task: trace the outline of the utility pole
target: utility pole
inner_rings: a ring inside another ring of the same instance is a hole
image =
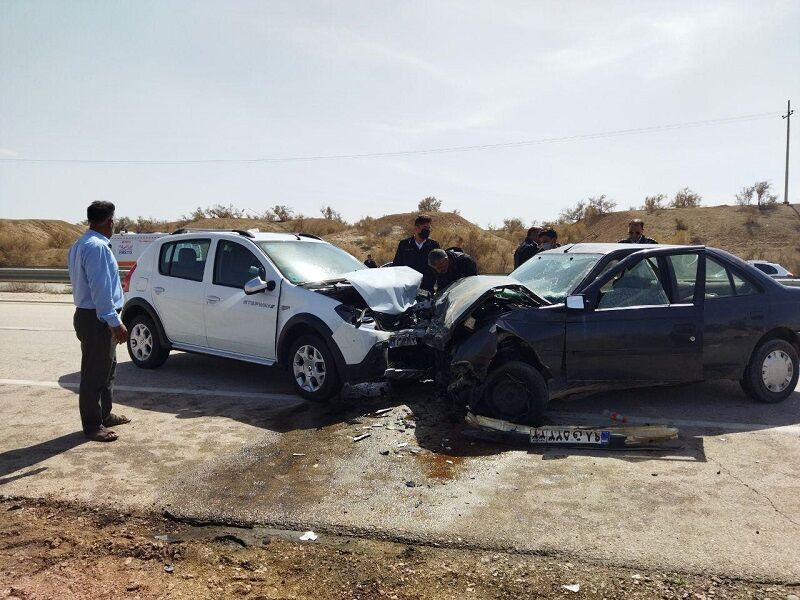
[[[790,100],[787,100],[787,114],[781,117],[786,120],[787,125],[786,146],[785,180],[784,204],[790,204],[788,196],[789,165],[789,152],[790,130],[790,118],[793,113],[791,109]]]

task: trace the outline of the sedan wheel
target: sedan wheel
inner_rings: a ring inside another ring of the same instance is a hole
[[[312,393],[316,393],[324,384],[326,376],[326,363],[324,358],[320,351],[315,347],[311,345],[303,345],[296,350],[292,363],[293,365],[293,374],[298,386],[304,391]]]
[[[773,350],[763,359],[761,373],[764,386],[772,392],[777,393],[783,392],[792,382],[794,371],[794,366],[790,357],[787,353],[781,350]]]
[[[759,402],[774,403],[783,401],[793,393],[798,382],[798,352],[794,345],[782,339],[773,339],[765,341],[755,350],[740,382],[743,390],[748,395]]]

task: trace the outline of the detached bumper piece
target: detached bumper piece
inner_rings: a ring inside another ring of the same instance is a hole
[[[519,443],[524,442],[534,446],[596,448],[647,448],[660,445],[678,438],[678,430],[672,427],[660,426],[588,426],[554,425],[543,427],[532,427],[470,413],[465,416],[465,423],[477,429]]]

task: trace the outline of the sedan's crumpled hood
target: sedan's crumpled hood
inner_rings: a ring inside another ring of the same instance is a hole
[[[429,326],[427,334],[428,339],[434,346],[441,347],[451,337],[454,327],[485,299],[505,289],[516,291],[523,299],[526,305],[534,307],[550,304],[545,300],[539,297],[519,281],[509,276],[487,276],[470,277],[459,280],[446,290],[437,300],[434,306],[434,315]]]
[[[416,299],[422,279],[422,274],[408,267],[398,267],[370,268],[343,274],[337,279],[349,282],[363,298],[367,304],[373,311],[389,315],[398,315],[403,313],[416,303]]]

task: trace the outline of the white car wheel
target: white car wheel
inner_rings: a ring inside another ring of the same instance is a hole
[[[145,361],[151,356],[153,348],[153,335],[149,328],[143,323],[137,323],[132,329],[129,335],[130,339],[130,345],[131,353],[140,361]]]
[[[293,374],[298,386],[303,390],[307,392],[314,393],[318,391],[324,384],[327,372],[326,363],[322,353],[315,347],[311,345],[303,345],[297,349],[292,360]]]

